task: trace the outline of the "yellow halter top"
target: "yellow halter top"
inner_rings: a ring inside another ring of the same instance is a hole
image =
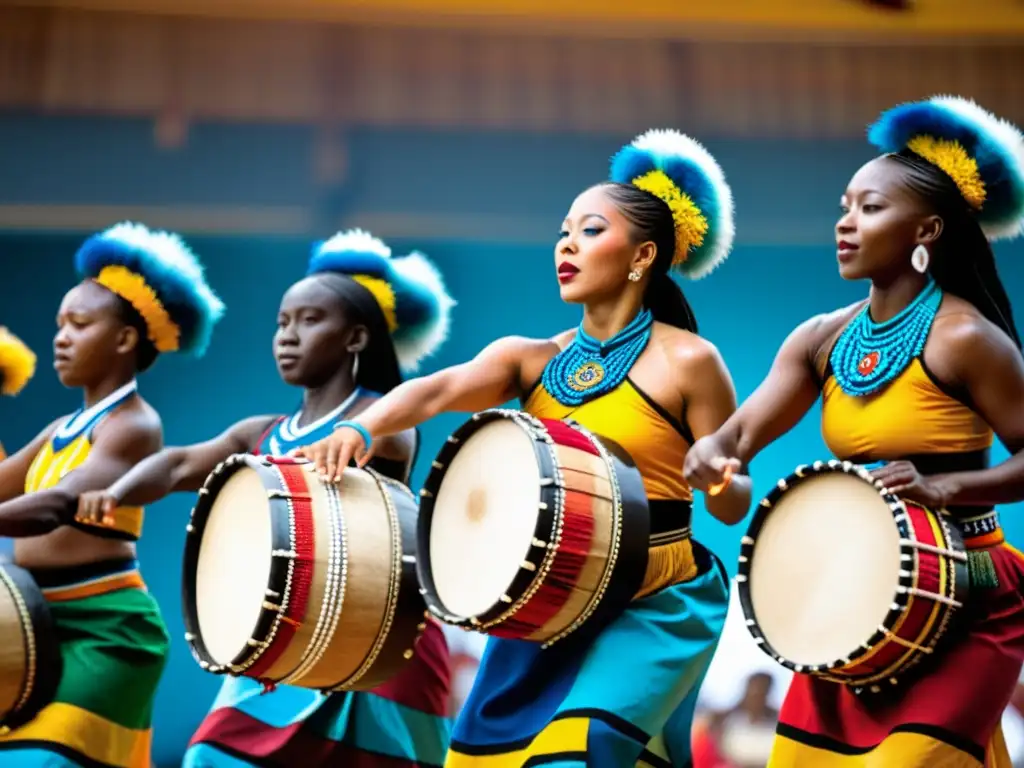
[[[926,367],[922,358],[917,356],[905,370],[882,391],[865,397],[854,397],[843,393],[829,368],[822,392],[821,433],[829,449],[837,458],[862,461],[892,460],[934,454],[975,454],[988,451],[993,441],[993,433],[989,425],[954,393],[938,381]]]
[[[560,403],[539,382],[523,401],[523,410],[538,418],[561,420],[570,418],[597,435],[612,439],[628,452],[641,476],[651,507],[652,538],[646,575],[638,598],[664,587],[693,579],[698,573],[690,537],[692,491],[683,478],[682,469],[692,436],[684,421],[672,416],[627,378],[614,390],[578,406],[567,406]]]
[[[62,478],[82,465],[88,457],[92,446],[91,439],[96,427],[106,416],[137,392],[136,381],[131,381],[89,408],[74,413],[59,425],[34,458],[26,474],[24,490],[28,493],[49,489],[57,485]],[[76,520],[76,526],[105,537],[136,540],[141,536],[144,512],[142,507],[125,507],[115,510],[113,527],[89,525]]]

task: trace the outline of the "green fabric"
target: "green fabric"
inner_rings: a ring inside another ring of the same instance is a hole
[[[144,590],[129,588],[101,595],[71,601],[51,603],[50,609],[56,625],[64,666],[55,700],[80,707],[127,728],[144,729],[151,726],[153,699],[168,656],[170,639],[155,600]]]

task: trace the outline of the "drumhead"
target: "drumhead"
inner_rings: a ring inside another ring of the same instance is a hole
[[[199,633],[209,654],[217,664],[230,664],[245,648],[248,640],[252,637],[266,597],[271,567],[272,536],[267,491],[256,471],[243,466],[228,479],[212,503],[200,546],[196,570],[196,609]]]
[[[437,596],[447,611],[461,617],[477,616],[490,609],[509,588],[532,544],[540,501],[540,473],[533,442],[523,429],[507,418],[487,423],[469,436],[456,453],[442,479],[436,496],[429,538],[430,567]]]
[[[829,472],[805,479],[782,494],[768,514],[757,536],[750,565],[749,584],[753,613],[761,631],[776,653],[798,665],[830,664],[853,653],[874,634],[884,620],[895,597],[900,568],[899,533],[888,505],[871,484],[849,473]]]

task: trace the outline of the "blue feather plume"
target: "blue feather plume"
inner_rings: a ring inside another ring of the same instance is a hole
[[[153,290],[173,321],[180,328],[179,351],[198,357],[205,353],[211,340],[213,329],[225,312],[225,306],[205,280],[203,266],[181,238],[172,233],[150,230],[141,224],[125,222],[114,226],[89,238],[75,254],[75,268],[81,278],[96,278],[105,267],[119,265],[142,277]]]
[[[329,272],[350,276],[364,275],[386,281],[395,295],[395,314],[398,327],[392,335],[400,365],[407,372],[417,371],[420,361],[434,353],[446,339],[449,331],[451,311],[456,303],[448,293],[440,272],[423,254],[416,252],[393,259],[391,249],[379,239],[362,230],[355,229],[340,233],[314,247],[306,274]]]
[[[953,96],[937,96],[925,101],[903,104],[887,110],[868,130],[868,140],[883,153],[901,152],[914,137],[927,135],[934,138],[958,142],[976,162],[985,188],[985,201],[976,215],[985,233],[992,239],[1015,236],[1024,231],[1024,137],[1014,125],[991,114],[971,100]]]
[[[727,258],[735,239],[734,208],[732,193],[722,170],[711,154],[697,141],[677,131],[655,129],[642,134],[614,155],[611,162],[610,180],[628,185],[635,179],[653,170],[661,170],[698,207],[709,224],[702,244],[691,251],[676,269],[686,277],[697,279],[707,275]]]

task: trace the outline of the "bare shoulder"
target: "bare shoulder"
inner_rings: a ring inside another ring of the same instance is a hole
[[[968,372],[979,365],[985,366],[994,362],[1019,362],[1021,354],[1013,341],[1004,331],[982,315],[976,307],[961,298],[947,294],[933,324],[926,352],[934,351],[940,354],[944,362],[958,372]]]
[[[652,330],[652,340],[655,346],[664,356],[673,369],[684,369],[690,372],[698,372],[713,368],[724,368],[724,362],[718,349],[712,342],[692,332],[661,323],[655,323]]]
[[[138,397],[132,401],[123,405],[112,412],[100,423],[96,430],[96,439],[122,446],[132,446],[133,450],[143,454],[158,450],[162,447],[163,439],[162,421],[157,411],[142,398]]]

